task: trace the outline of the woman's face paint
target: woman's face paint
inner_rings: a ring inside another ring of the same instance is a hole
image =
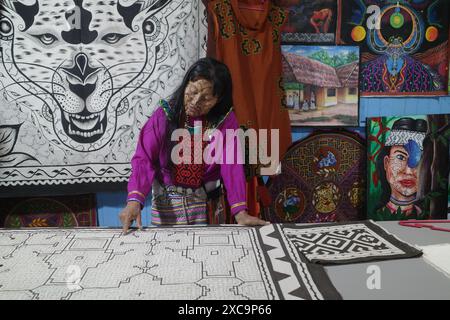
[[[392,146],[389,156],[386,156],[384,160],[384,165],[387,180],[391,187],[392,195],[399,200],[410,200],[417,192],[417,164],[420,160],[417,161],[417,150],[409,144],[408,149],[402,146]],[[410,155],[407,150],[411,150],[414,152],[413,160],[410,160]],[[409,163],[415,164],[415,167],[410,167]]]
[[[204,79],[200,79],[195,81],[190,81],[187,86],[184,93],[184,103],[186,114],[189,116],[195,117],[205,115],[216,105],[218,99],[213,93],[213,83],[210,81]]]

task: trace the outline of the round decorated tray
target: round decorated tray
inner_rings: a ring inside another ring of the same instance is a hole
[[[272,200],[271,205],[264,210],[265,219],[274,222],[303,223],[349,221],[365,219],[365,196],[366,185],[365,181],[366,149],[363,140],[358,134],[342,130],[340,131],[316,131],[306,138],[293,144],[281,161],[282,174],[270,178],[267,184]]]

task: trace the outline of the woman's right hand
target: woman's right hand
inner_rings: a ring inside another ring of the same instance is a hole
[[[140,230],[142,229],[141,208],[141,206],[139,202],[133,201],[129,201],[126,206],[121,212],[119,215],[119,217],[123,227],[123,233],[126,235],[130,226],[131,226],[134,220],[136,220],[137,226]]]

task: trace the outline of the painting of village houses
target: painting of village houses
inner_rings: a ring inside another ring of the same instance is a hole
[[[359,66],[360,56],[358,47],[348,46],[318,46],[282,45],[283,82],[286,106],[289,110],[291,126],[359,126],[359,92],[358,88],[359,78]]]

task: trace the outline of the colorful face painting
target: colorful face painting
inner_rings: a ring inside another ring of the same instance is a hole
[[[368,120],[368,217],[375,220],[438,219],[446,219],[448,203],[448,174],[450,166],[449,146],[450,128],[450,115],[428,115],[430,116],[373,118]]]
[[[282,41],[286,43],[335,43],[335,37],[338,15],[337,4],[338,0],[282,0],[278,3],[288,11],[288,19],[282,30]]]
[[[365,96],[442,95],[447,94],[448,68],[449,0],[400,0],[396,1],[380,0],[346,0],[341,2],[341,17],[338,43],[349,45],[360,45],[362,58],[360,83],[361,95]]]
[[[359,48],[343,46],[317,46],[283,45],[282,50],[283,78],[285,94],[285,102],[288,109],[292,126],[359,126],[359,91],[358,87],[359,65]]]
[[[198,0],[110,0],[1,0],[0,25],[0,37],[2,50],[0,54],[0,165],[0,186],[16,186],[44,184],[64,184],[127,181],[130,171],[130,161],[140,129],[158,104],[159,99],[167,97],[180,84],[187,67],[205,53],[199,45],[198,31],[203,29],[201,22],[202,9]]]

